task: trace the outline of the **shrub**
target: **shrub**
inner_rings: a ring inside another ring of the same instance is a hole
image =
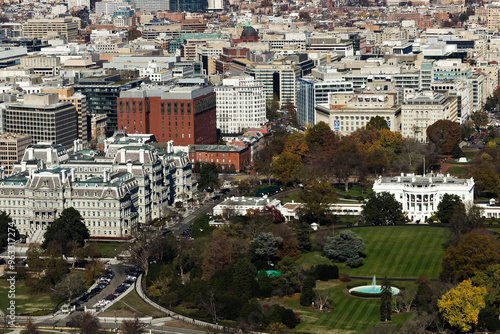
[[[353,268],[357,268],[363,265],[363,258],[361,257],[357,257],[355,258],[351,258],[347,259],[346,263],[349,267]]]
[[[345,197],[343,198],[348,199],[352,199],[352,195],[348,194],[347,194],[343,196]]]
[[[350,282],[351,280],[350,276],[346,274],[342,273],[339,276],[339,280],[342,282]]]
[[[331,279],[338,279],[339,277],[339,271],[337,266],[335,265],[333,265],[321,264],[317,266],[316,271],[316,279],[323,281],[327,281]]]
[[[363,197],[365,196],[358,196],[357,199],[359,202],[363,202],[365,198]]]

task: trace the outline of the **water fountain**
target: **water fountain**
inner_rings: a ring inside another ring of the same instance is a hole
[[[353,291],[368,294],[372,294],[374,295],[381,294],[381,285],[376,285],[376,276],[374,275],[372,280],[372,284],[371,285],[367,285],[356,287],[349,289],[349,293],[352,293]],[[401,291],[397,288],[393,287],[391,287],[391,293],[394,295],[398,294]]]

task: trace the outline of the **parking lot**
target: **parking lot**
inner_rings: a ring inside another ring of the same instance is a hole
[[[136,276],[139,274],[132,267],[121,264],[118,265],[113,265],[107,266],[106,274],[100,279],[98,279],[99,284],[90,291],[88,291],[81,297],[72,303],[71,306],[76,306],[77,310],[84,310],[85,308],[94,308],[99,309],[112,302],[117,297],[131,288],[133,288],[133,285],[135,278],[128,275],[134,271]]]

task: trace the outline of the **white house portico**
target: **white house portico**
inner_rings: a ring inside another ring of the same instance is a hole
[[[474,182],[473,178],[467,179],[452,178],[449,174],[445,175],[441,174],[433,175],[418,176],[414,174],[401,174],[401,176],[393,177],[380,177],[374,182],[373,189],[375,193],[387,192],[393,194],[396,200],[402,204],[403,211],[408,217],[412,221],[422,222],[433,215],[437,210],[438,205],[445,194],[455,194],[466,204],[473,204],[474,192]]]

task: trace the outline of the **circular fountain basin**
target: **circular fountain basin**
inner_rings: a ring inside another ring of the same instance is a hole
[[[349,294],[353,291],[369,294],[379,294],[383,291],[381,291],[381,286],[379,285],[364,285],[366,286],[361,286],[350,289],[349,290]],[[394,295],[398,294],[401,291],[397,288],[393,287],[391,287],[391,293]]]

